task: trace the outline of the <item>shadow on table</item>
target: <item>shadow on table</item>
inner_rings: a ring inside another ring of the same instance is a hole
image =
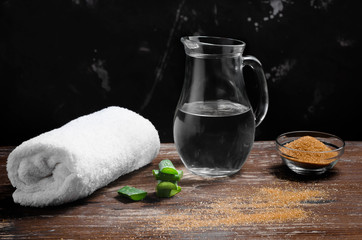
[[[148,193],[146,197],[140,201],[135,201],[119,195],[115,196],[114,198],[118,201],[124,204],[133,204],[138,202],[147,203],[155,203],[159,202],[163,199],[168,199],[166,198],[161,198],[157,197],[155,192],[150,192],[152,193]]]
[[[270,168],[269,167],[269,172],[273,175],[279,179],[292,181],[301,182],[310,182],[324,180],[329,180],[334,178],[339,175],[338,169],[334,168],[330,170],[325,173],[318,175],[301,175],[296,173],[289,169],[286,165],[282,164],[277,164],[279,165],[275,165]]]
[[[35,207],[26,206],[22,206],[19,204],[15,203],[13,199],[11,194],[7,193],[8,194],[1,194],[0,199],[0,218],[7,219],[21,218],[28,217],[34,217],[43,215],[50,216],[59,215],[64,214],[79,206],[83,206],[96,203],[97,202],[92,202],[92,198],[90,197],[85,198],[77,200],[73,202],[67,203],[57,206]]]

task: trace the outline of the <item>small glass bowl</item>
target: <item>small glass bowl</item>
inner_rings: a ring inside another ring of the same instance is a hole
[[[276,145],[278,153],[281,157],[283,161],[290,169],[296,173],[304,175],[316,175],[325,173],[328,170],[334,167],[344,152],[345,142],[340,138],[334,135],[326,133],[314,131],[293,131],[295,132],[290,132],[279,135],[276,139]],[[331,149],[331,151],[318,152],[308,151],[299,150],[285,147],[286,144],[304,136],[309,136],[313,137],[317,139],[323,143]],[[317,160],[313,160],[313,158],[317,158]],[[297,156],[303,156],[301,157],[295,157]]]

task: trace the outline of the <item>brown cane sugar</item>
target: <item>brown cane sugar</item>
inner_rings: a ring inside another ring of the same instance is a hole
[[[317,165],[327,165],[336,159],[333,158],[337,156],[337,152],[333,152],[332,149],[327,146],[316,138],[309,136],[304,136],[284,145],[286,147],[280,150],[289,157],[283,156],[289,158],[294,161],[295,161]]]
[[[310,210],[305,210],[304,207],[308,202],[321,201],[328,195],[324,191],[312,189],[295,187],[286,188],[284,187],[273,186],[269,187],[254,188],[247,192],[251,193],[244,196],[233,196],[221,198],[210,201],[196,201],[193,205],[187,206],[182,206],[178,209],[169,211],[164,215],[162,215],[157,219],[156,228],[160,231],[168,231],[172,230],[179,231],[206,230],[211,228],[226,229],[237,226],[259,223],[262,224],[291,222],[292,221],[302,221],[313,215]]]

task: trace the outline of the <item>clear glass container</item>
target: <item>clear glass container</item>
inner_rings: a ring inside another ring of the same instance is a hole
[[[334,167],[344,152],[345,142],[340,138],[332,134],[315,131],[295,131],[282,134],[276,138],[276,146],[278,153],[281,157],[282,161],[293,171],[299,174],[306,175],[316,175],[325,173],[328,170]],[[286,147],[285,145],[304,136],[310,136],[315,138],[332,150],[329,151],[305,151]]]
[[[265,117],[268,106],[268,92],[264,73],[260,63],[254,56],[242,56],[246,43],[235,39],[203,36],[193,36],[191,37],[184,37],[180,40],[184,45],[186,55],[185,76],[183,87],[175,113],[173,129],[175,145],[183,163],[191,172],[199,175],[216,177],[230,175],[239,171],[247,158],[254,142],[255,128]],[[257,108],[253,111],[246,92],[242,69],[246,65],[250,66],[254,71],[260,88]]]

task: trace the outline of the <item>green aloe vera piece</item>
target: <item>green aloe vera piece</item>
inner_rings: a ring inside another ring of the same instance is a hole
[[[156,193],[158,197],[171,197],[180,192],[181,191],[181,187],[177,185],[177,182],[161,181],[160,179],[156,188]]]
[[[161,172],[167,174],[171,174],[175,175],[178,174],[178,173],[173,164],[169,159],[164,159],[166,160],[162,160],[159,164],[160,173]]]
[[[117,191],[119,195],[126,197],[135,201],[139,201],[145,198],[147,194],[147,192],[143,190],[139,189],[129,186],[124,186],[124,187],[120,189]]]
[[[159,170],[153,170],[152,172],[156,179],[156,180],[171,181],[171,182],[176,181],[180,181],[183,176],[183,171],[181,170],[177,170],[178,174],[168,174],[164,173]]]

